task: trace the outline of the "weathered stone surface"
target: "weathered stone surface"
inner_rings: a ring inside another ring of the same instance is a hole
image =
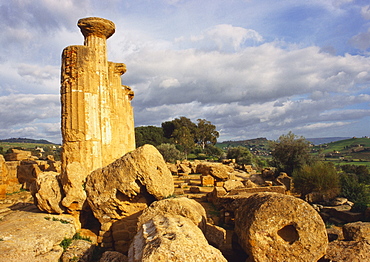
[[[66,250],[62,255],[60,261],[61,262],[68,262],[72,261],[87,262],[91,261],[91,260],[95,247],[91,242],[83,240],[73,240],[69,247]]]
[[[370,222],[365,222],[357,221],[359,222],[349,223],[344,225],[342,229],[343,229],[343,235],[345,240],[352,241],[359,241],[366,240],[370,242]]]
[[[65,166],[64,172],[60,175],[60,181],[62,185],[65,196],[61,202],[63,206],[69,209],[74,210],[82,210],[82,207],[86,199],[86,193],[83,187],[86,177],[86,172],[83,166],[78,162],[74,162]]]
[[[64,212],[64,208],[61,204],[61,199],[62,201],[63,195],[59,179],[59,174],[55,172],[44,172],[40,174],[36,180],[30,187],[30,191],[34,198],[35,204],[39,209],[45,211],[49,213],[58,213],[60,214]]]
[[[8,181],[8,177],[9,171],[4,158],[3,155],[0,155],[0,199],[5,197],[6,193],[7,193]]]
[[[144,145],[118,159],[106,167],[95,170],[88,176],[86,184],[87,198],[89,204],[96,218],[102,223],[108,222],[112,219],[120,219],[141,211],[155,199],[162,199],[173,194],[174,186],[172,175],[158,150],[153,145]]]
[[[240,181],[234,180],[228,180],[224,182],[224,186],[222,186],[226,189],[225,190],[229,192],[230,191],[234,189],[240,188],[244,188],[244,184]]]
[[[227,261],[222,255],[219,250],[209,245],[201,230],[189,219],[182,216],[166,214],[168,215],[159,215],[154,217],[142,225],[139,231],[136,235],[130,247],[128,258],[130,262],[172,261]]]
[[[192,171],[190,167],[184,163],[182,163],[178,165],[178,170],[179,168],[180,173],[186,174],[190,174]]]
[[[327,261],[340,262],[360,262],[369,261],[370,255],[370,245],[369,241],[334,241],[329,243],[325,258]]]
[[[119,252],[113,251],[107,251],[105,252],[104,252],[99,262],[128,262],[128,257]]]
[[[31,184],[37,179],[38,175],[42,172],[39,167],[37,163],[34,161],[21,161],[19,166],[17,168],[17,177],[20,184],[24,184],[24,188],[28,189]]]
[[[131,102],[133,93],[130,87],[121,85],[121,75],[126,72],[126,66],[121,63],[115,63],[107,61],[106,39],[110,37],[115,31],[114,23],[105,19],[94,17],[79,19],[78,24],[85,38],[84,46],[69,46],[63,50],[62,59],[61,89],[63,149],[62,154],[62,171],[63,177],[62,182],[66,195],[63,204],[70,210],[81,210],[84,199],[84,194],[81,189],[84,181],[89,173],[112,162],[128,152],[135,149],[134,123]]]
[[[300,199],[290,196],[274,193],[257,193],[243,200],[240,206],[236,211],[235,224],[235,231],[239,239],[239,244],[251,258],[251,260],[264,262],[273,261],[316,261],[324,255],[328,244],[327,234],[325,229],[325,225],[318,213],[307,203]]]
[[[221,227],[207,223],[206,226],[206,228],[204,234],[209,243],[219,249],[222,249],[226,242],[226,239],[227,233],[225,229]]]
[[[229,178],[229,174],[233,173],[234,169],[232,167],[218,163],[212,163],[202,162],[197,165],[197,167],[196,172],[201,174],[205,176],[210,175],[218,179],[225,181]]]
[[[9,149],[12,151],[9,153],[5,154],[5,160],[8,161],[18,161],[30,159],[32,156],[31,152],[30,151],[26,151],[17,149]]]
[[[214,178],[212,176],[208,175],[204,176],[203,175],[200,177],[201,181],[201,185],[204,186],[214,186]]]
[[[292,178],[287,175],[286,173],[282,172],[276,179],[276,183],[279,185],[284,185],[287,191],[291,190],[292,186]]]
[[[41,262],[58,261],[63,251],[63,250],[59,245],[64,238],[72,238],[76,231],[73,220],[70,215],[50,215],[43,213],[37,213],[36,207],[32,212],[26,211],[21,211],[13,212],[3,218],[0,222],[0,246],[0,261],[14,262],[19,261]],[[62,223],[61,219],[70,223]]]
[[[189,199],[185,197],[181,197],[177,198],[171,198],[158,201],[154,202],[146,209],[143,212],[139,218],[138,227],[139,229],[145,223],[155,216],[168,214],[173,215],[177,215],[185,217],[189,219],[203,231],[205,231],[206,221],[207,217],[203,206],[193,199]]]

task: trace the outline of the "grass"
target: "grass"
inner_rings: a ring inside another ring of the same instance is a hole
[[[59,245],[63,248],[64,251],[66,251],[71,244],[73,240],[82,240],[90,242],[92,242],[90,238],[88,237],[81,236],[80,233],[76,233],[72,238],[64,238]]]
[[[7,197],[8,196],[16,194],[27,191],[26,189],[22,188],[18,189],[20,190],[10,193],[6,193]]]
[[[58,221],[62,223],[63,224],[71,224],[71,222],[67,220],[61,219],[54,217],[53,216],[52,221]],[[43,218],[49,221],[51,218],[49,217],[45,217]]]

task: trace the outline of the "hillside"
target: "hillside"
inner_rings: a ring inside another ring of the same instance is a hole
[[[312,149],[315,154],[319,154],[327,159],[334,159],[346,161],[370,161],[370,139],[366,137],[361,138],[352,138],[338,141],[316,146]]]
[[[307,138],[305,139],[309,141],[313,144],[316,145],[325,144],[342,140],[348,139],[351,137],[325,137],[321,138]]]
[[[219,143],[216,144],[216,146],[224,150],[227,150],[227,148],[241,146],[246,147],[253,153],[257,155],[261,155],[265,156],[269,155],[269,142],[270,141],[265,138],[257,138],[253,139],[238,141],[226,141]]]
[[[9,138],[11,139],[6,139],[0,140],[0,154],[5,154],[6,151],[11,148],[15,148],[32,151],[36,149],[37,148],[42,148],[46,152],[54,151],[55,150],[59,151],[60,145],[41,139],[42,140],[37,140],[26,138]]]
[[[8,138],[10,139],[6,139],[0,140],[0,142],[11,143],[25,143],[42,144],[53,144],[53,143],[43,139],[38,140],[26,138]]]

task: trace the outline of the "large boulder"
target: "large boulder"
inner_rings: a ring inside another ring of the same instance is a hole
[[[87,200],[96,218],[102,223],[106,223],[112,220],[117,220],[142,211],[146,207],[155,200],[159,200],[167,197],[173,194],[174,190],[174,184],[172,175],[159,151],[153,145],[144,145],[118,159],[105,167],[93,171],[87,178],[86,184]]]
[[[60,175],[55,172],[44,172],[39,174],[37,179],[32,183],[30,187],[30,191],[34,199],[35,205],[41,210],[50,213],[56,213],[60,214],[64,212],[65,208],[61,205],[61,201],[63,197],[62,188],[60,182]]]
[[[166,215],[164,214],[179,215],[185,217],[189,219],[197,226],[203,231],[205,230],[207,217],[203,206],[193,199],[189,199],[185,197],[181,197],[177,198],[171,198],[158,201],[154,202],[146,209],[143,212],[139,218],[138,225],[139,230],[147,221],[158,215]]]
[[[225,165],[221,163],[214,163],[202,162],[197,165],[196,172],[202,174],[203,176],[210,175],[214,177],[219,180],[224,181],[228,180],[230,174],[234,172],[234,170],[232,167]]]
[[[316,261],[325,255],[326,250],[328,243],[328,239],[324,222],[316,211],[307,203],[300,199],[291,196],[275,193],[257,193],[240,201],[240,207],[236,210],[235,225],[235,231],[238,237],[238,242],[243,249],[250,257],[252,261],[266,262],[273,261]]]
[[[189,219],[182,216],[167,214],[165,215],[157,215],[142,225],[139,231],[134,238],[129,250],[129,262],[174,261],[227,261],[223,256],[219,250],[209,245],[201,230]]]

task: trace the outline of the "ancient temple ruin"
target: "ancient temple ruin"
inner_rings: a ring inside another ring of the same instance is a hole
[[[114,23],[105,19],[93,17],[78,20],[78,26],[84,36],[84,45],[67,46],[63,51],[62,58],[61,83],[62,120],[63,151],[62,156],[62,183],[66,196],[63,200],[62,204],[69,209],[76,210],[80,209],[86,197],[81,185],[88,174],[92,171],[108,164],[135,148],[134,124],[132,107],[130,102],[133,98],[134,94],[128,86],[121,85],[121,75],[126,72],[126,64],[107,61],[107,51],[106,40],[116,32]]]

